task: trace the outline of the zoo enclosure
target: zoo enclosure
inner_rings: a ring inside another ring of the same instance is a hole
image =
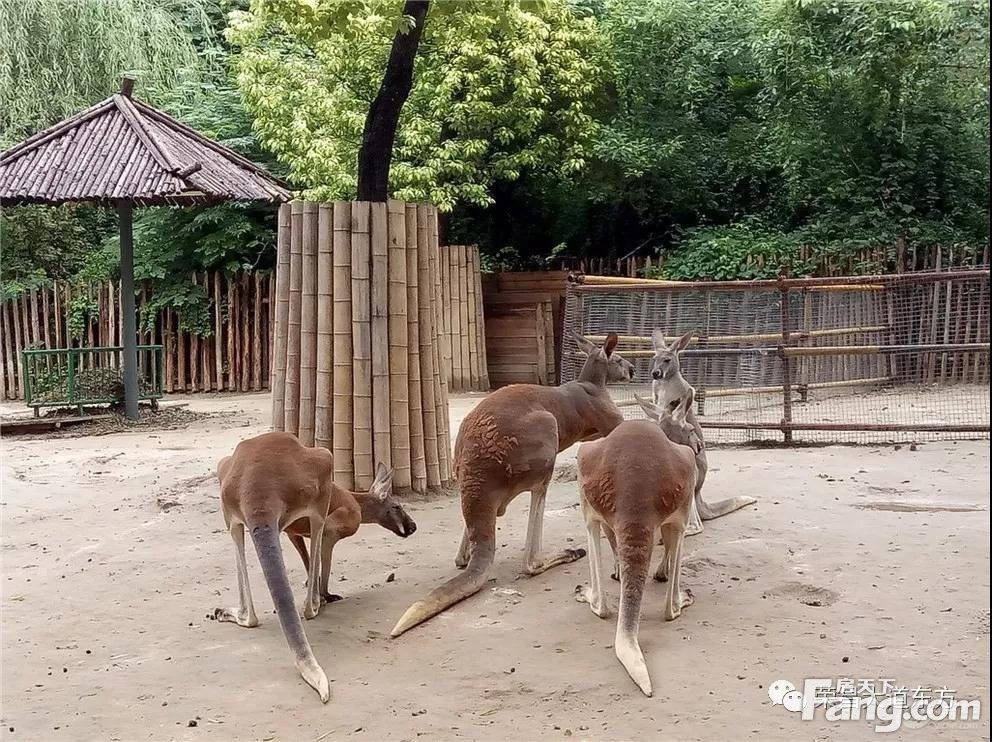
[[[633,394],[651,397],[651,332],[658,327],[671,339],[691,330],[698,336],[682,355],[683,376],[697,389],[697,413],[710,441],[739,442],[767,439],[775,432],[786,441],[863,442],[954,437],[987,437],[989,432],[989,272],[988,268],[835,278],[805,278],[739,282],[666,282],[606,283],[570,286],[566,299],[565,326],[600,341],[609,330],[621,333],[620,352],[636,365],[635,383],[613,388],[615,398],[627,417],[642,416]],[[563,343],[562,376],[565,381],[576,378],[582,359],[567,332]]]

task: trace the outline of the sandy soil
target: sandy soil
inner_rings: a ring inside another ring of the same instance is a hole
[[[316,653],[332,682],[332,701],[324,707],[295,672],[253,555],[248,560],[262,625],[252,631],[204,619],[214,606],[236,604],[233,551],[218,509],[213,464],[242,438],[264,431],[267,396],[191,398],[191,409],[212,414],[181,430],[140,430],[93,437],[3,439],[2,736],[9,740],[400,739],[863,739],[874,736],[867,722],[805,722],[769,700],[766,689],[773,680],[815,677],[892,678],[903,686],[947,686],[960,698],[982,698],[984,719],[977,725],[941,723],[897,735],[925,739],[989,739],[989,443],[957,441],[909,447],[837,447],[792,450],[724,449],[712,452],[708,500],[744,493],[760,499],[758,505],[707,524],[705,533],[687,540],[685,578],[697,601],[674,623],[661,620],[661,586],[650,583],[640,638],[654,680],[655,698],[642,697],[613,656],[614,621],[600,621],[572,597],[575,587],[589,578],[585,559],[531,579],[518,579],[528,500],[520,497],[501,521],[498,559],[485,591],[394,641],[387,632],[410,602],[454,572],[452,561],[461,531],[456,498],[414,501],[409,508],[420,529],[407,541],[370,525],[336,548],[332,588],[346,596],[305,626]],[[577,505],[573,449],[560,457],[561,476],[549,492],[545,548],[585,543]],[[479,397],[454,399],[452,417],[459,421]],[[288,549],[294,584],[303,585],[304,573]]]

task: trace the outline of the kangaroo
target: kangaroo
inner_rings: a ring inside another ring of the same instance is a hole
[[[454,470],[461,492],[461,504],[465,527],[455,563],[465,570],[410,606],[391,631],[393,638],[481,590],[495,554],[496,521],[515,497],[526,490],[532,492],[524,559],[524,573],[531,576],[585,556],[584,549],[568,549],[542,559],[542,531],[546,492],[551,479],[557,454],[582,440],[594,440],[606,435],[624,420],[606,388],[606,383],[633,380],[634,366],[614,352],[619,336],[610,332],[601,348],[578,336],[578,347],[588,355],[577,380],[553,387],[524,384],[503,387],[482,400],[463,420],[454,446]]]
[[[655,408],[661,425],[645,420],[625,421],[602,440],[581,446],[578,457],[580,499],[587,527],[589,551],[590,585],[576,588],[576,600],[588,603],[593,613],[602,618],[612,615],[603,593],[600,542],[601,531],[605,531],[618,557],[621,593],[614,648],[617,657],[637,686],[649,697],[653,691],[650,677],[638,640],[642,596],[658,531],[667,545],[659,573],[663,568],[670,574],[664,606],[665,620],[675,620],[693,601],[691,593],[681,590],[680,579],[683,537],[688,520],[696,479],[695,451],[691,447],[675,443],[664,431],[670,429],[692,428],[684,419],[691,401],[680,405],[674,411]]]
[[[654,404],[671,410],[680,405],[694,390],[682,376],[678,355],[692,340],[693,332],[686,333],[668,347],[663,331],[655,330],[652,334],[652,342],[655,353],[652,364],[652,389]],[[703,530],[702,521],[717,518],[756,502],[755,498],[747,496],[737,496],[708,504],[701,498],[701,492],[708,468],[702,429],[693,410],[690,406],[685,417],[687,423],[693,427],[701,446],[696,455],[697,479],[686,536],[696,535]]]
[[[415,532],[417,527],[401,505],[391,495],[394,470],[379,462],[374,482],[368,492],[349,491],[331,483],[331,498],[321,543],[319,595],[324,604],[343,599],[340,595],[329,593],[328,587],[333,548],[338,541],[354,535],[362,523],[376,523],[405,539]],[[311,535],[309,519],[303,518],[289,525],[286,529],[287,535],[299,554],[305,568],[309,573],[310,561],[305,540]]]
[[[317,691],[323,703],[329,700],[329,685],[325,674],[315,658],[294,605],[292,590],[286,572],[279,538],[280,532],[301,518],[308,520],[314,555],[308,566],[308,588],[301,612],[305,619],[315,618],[320,608],[317,580],[325,521],[332,496],[333,463],[331,454],[326,449],[304,447],[294,435],[283,432],[271,432],[240,442],[233,453],[219,462],[217,472],[221,487],[221,503],[225,523],[234,541],[240,606],[236,609],[216,608],[212,618],[250,628],[258,625],[250,590],[244,547],[244,531],[248,528],[285,637],[295,656],[295,664],[304,680]]]

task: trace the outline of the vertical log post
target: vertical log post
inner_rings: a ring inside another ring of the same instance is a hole
[[[333,205],[323,203],[319,205],[317,248],[317,337],[315,423],[314,427],[315,445],[333,451],[333,338],[333,314],[334,310],[333,275]]]
[[[389,251],[387,209],[387,203],[376,202],[371,204],[371,336],[372,340],[371,359],[372,393],[373,465],[373,475],[377,462],[392,467],[389,360],[390,347],[389,336],[389,274],[388,257]]]
[[[285,430],[285,418],[286,370],[288,339],[290,263],[291,221],[291,205],[286,203],[279,206],[277,240],[276,285],[275,296],[270,298],[270,302],[275,301],[272,356],[270,360],[271,376],[272,412],[271,426],[273,430]],[[220,321],[219,274],[214,275],[215,326],[216,380],[218,390],[222,389],[221,325]]]
[[[410,436],[411,450],[411,472],[414,491],[423,491],[426,487],[426,464],[420,371],[419,292],[417,209],[416,204],[405,204],[405,227],[407,243],[407,300],[409,363],[408,367]]]
[[[120,260],[122,307],[123,359],[124,390],[125,394],[125,415],[130,420],[137,420],[139,415],[138,410],[137,336],[135,313],[134,268],[132,233],[132,208],[130,203],[122,201],[118,205],[118,211],[120,235]]]
[[[351,270],[351,204],[347,202],[334,202],[333,207],[333,365],[333,450],[335,483],[347,489],[354,489],[354,466],[352,456],[353,434],[352,361],[353,345],[352,341]]]
[[[351,271],[353,358],[353,423],[354,439],[353,452],[356,489],[366,489],[371,486],[374,476],[372,433],[372,349],[370,281],[370,201],[355,201],[351,207]]]
[[[440,486],[435,388],[432,358],[432,347],[434,343],[433,324],[431,314],[431,301],[432,291],[429,268],[430,245],[429,240],[429,222],[430,214],[428,204],[418,204],[416,208],[418,253],[418,287],[420,362],[421,397],[423,410],[424,432],[424,447],[428,488],[435,489]]]
[[[302,223],[303,219],[302,202],[294,200],[291,205],[289,304],[285,394],[285,417],[284,430],[294,434],[299,433],[300,375],[301,324],[302,318]]]
[[[782,344],[780,351],[782,361],[783,385],[783,424],[790,424],[792,420],[791,373],[791,359],[784,351],[791,345],[789,295],[789,288],[783,281],[788,277],[786,272],[780,273],[780,279],[783,283],[780,290],[781,304]],[[788,428],[783,428],[784,443],[792,444],[792,431]]]
[[[316,203],[308,201],[302,204],[302,245],[300,380],[300,403],[298,436],[303,445],[310,446],[314,444],[317,335],[317,269],[318,211]]]
[[[409,384],[408,376],[409,362],[407,300],[407,243],[404,204],[397,201],[389,201],[387,205],[388,217],[388,313],[390,405],[391,435],[391,457],[394,470],[394,485],[402,490],[412,486],[411,470]]]

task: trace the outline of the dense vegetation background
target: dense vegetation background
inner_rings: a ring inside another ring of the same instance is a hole
[[[484,1],[434,0],[417,60],[414,87],[401,119],[391,176],[391,192],[400,198],[432,200],[449,213],[445,226],[450,242],[478,241],[495,265],[540,265],[556,256],[667,255],[666,272],[673,277],[750,278],[762,269],[746,265],[747,255],[762,255],[768,273],[791,260],[800,244],[839,254],[904,238],[916,245],[965,245],[981,251],[989,235],[989,0],[586,0],[506,3],[498,13]],[[0,147],[6,147],[117,90],[122,72],[139,74],[138,95],[271,168],[309,198],[353,198],[357,151],[367,108],[379,84],[401,4],[396,0],[317,4],[299,0],[0,0]],[[147,209],[136,220],[137,276],[156,281],[158,303],[194,308],[207,300],[184,277],[203,268],[271,267],[274,247],[273,209],[225,206],[202,209]],[[116,271],[114,219],[98,208],[7,208],[0,219],[3,291],[8,294],[57,277],[85,281]]]

